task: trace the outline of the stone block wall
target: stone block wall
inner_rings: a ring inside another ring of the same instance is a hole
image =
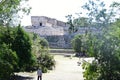
[[[65,22],[59,21],[55,19],[46,17],[44,16],[31,16],[31,22],[33,26],[40,26],[38,27],[43,26],[48,26],[55,27],[59,26],[64,27],[68,26]]]
[[[99,32],[99,30],[96,30],[98,29],[92,27],[92,28],[87,27],[79,28],[78,27],[78,31],[75,33],[71,34],[70,35],[68,30],[69,26],[69,25],[64,22],[56,20],[56,19],[49,18],[44,16],[31,16],[31,20],[32,26],[28,28],[26,28],[24,29],[28,32],[33,32],[37,34],[41,37],[43,37],[48,40],[49,44],[51,48],[71,48],[71,41],[74,36],[74,35],[81,34],[85,34],[86,31],[90,30],[94,33]]]
[[[65,35],[67,36],[63,35],[58,35],[60,36],[56,35],[58,36],[41,36],[44,37],[49,43],[50,48],[71,48],[71,38],[69,36],[71,35]]]

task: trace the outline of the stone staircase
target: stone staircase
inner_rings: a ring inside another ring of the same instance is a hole
[[[73,49],[50,49],[50,53],[56,55],[66,55],[64,54],[68,55],[66,54],[70,55],[68,54],[74,54],[75,53]]]

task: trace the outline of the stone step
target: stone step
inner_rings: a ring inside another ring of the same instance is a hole
[[[62,53],[60,54],[65,53],[74,53],[74,50],[72,49],[50,49],[50,53]]]

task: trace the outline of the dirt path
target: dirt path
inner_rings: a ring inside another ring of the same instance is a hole
[[[74,58],[70,59],[69,57],[60,56],[56,55],[55,57],[56,63],[56,68],[53,70],[47,73],[44,73],[43,75],[43,79],[41,80],[83,80],[82,73],[83,70],[82,70],[81,66],[79,66],[77,65],[78,59],[79,58]],[[19,73],[19,75],[21,75],[25,77],[25,78],[21,80],[37,80],[37,76],[35,71],[34,73]]]

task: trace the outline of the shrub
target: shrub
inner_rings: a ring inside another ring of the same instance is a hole
[[[15,70],[16,72],[18,68],[18,63],[17,65],[18,61],[18,58],[15,52],[14,53],[11,49],[10,50],[6,44],[2,44],[0,47],[0,77],[1,79],[0,80],[8,80]]]
[[[71,44],[72,42],[72,46],[75,52],[76,52],[76,56],[87,56],[87,49],[88,47],[86,43],[87,41],[87,37],[84,35],[77,35],[72,39]]]
[[[49,44],[47,40],[43,38],[40,39],[40,44],[42,49],[50,47],[49,46]]]
[[[13,69],[13,67],[9,62],[5,61],[4,61],[0,59],[0,80],[9,80],[11,75],[12,75],[14,67]]]
[[[42,66],[43,72],[47,72],[47,70],[53,69],[51,68],[55,66],[55,61],[52,55],[51,55],[47,53],[41,53],[39,57],[38,58],[39,65],[41,68]]]

